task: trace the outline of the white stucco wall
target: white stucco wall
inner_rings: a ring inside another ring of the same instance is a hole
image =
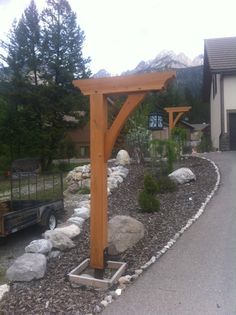
[[[224,120],[225,132],[229,131],[228,130],[227,121],[227,110],[236,110],[236,75],[232,76],[225,76],[223,81],[224,83],[224,106],[225,110],[224,115]]]
[[[220,100],[220,75],[217,75],[217,92],[214,98],[213,97],[213,83],[211,86],[211,97],[210,101],[211,107],[210,106],[211,124],[211,137],[213,146],[215,149],[219,149],[219,138],[221,131],[221,124],[220,119],[221,115]]]

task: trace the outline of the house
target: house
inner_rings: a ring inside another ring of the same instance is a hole
[[[224,38],[206,39],[204,45],[204,95],[205,101],[210,101],[211,123],[211,137],[213,148],[221,150],[236,150],[236,37],[228,37]]]
[[[85,127],[80,128],[76,128],[69,131],[68,131],[67,135],[67,139],[71,141],[74,145],[77,153],[77,157],[80,158],[88,158],[90,155],[90,127],[89,123],[84,126]]]

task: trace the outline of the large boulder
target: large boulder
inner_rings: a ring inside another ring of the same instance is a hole
[[[180,168],[168,175],[175,183],[180,184],[184,184],[189,182],[192,181],[196,180],[196,177],[194,173],[188,168]]]
[[[28,253],[35,253],[48,254],[52,249],[52,245],[51,241],[43,239],[38,239],[40,240],[35,240],[31,242],[27,247],[26,245],[25,252]]]
[[[54,231],[63,233],[64,234],[71,239],[79,235],[80,233],[80,229],[77,225],[73,224],[69,224],[71,225],[68,225],[54,229]]]
[[[75,247],[75,245],[73,241],[65,234],[62,232],[56,230],[56,229],[54,230],[49,230],[44,233],[44,237],[52,242],[53,248],[56,248],[62,251],[68,249]]]
[[[144,225],[140,222],[133,218],[128,216],[115,216],[109,221],[108,226],[108,253],[111,255],[116,255],[123,252],[129,248],[135,245],[138,241],[144,237]]]
[[[11,267],[7,270],[6,274],[8,279],[11,281],[30,281],[34,279],[38,279],[43,278],[44,275],[46,270],[46,262],[47,262],[46,258],[43,254],[35,253],[25,253],[25,254],[17,258]]]
[[[129,155],[127,151],[125,150],[120,150],[117,155],[116,158],[116,164],[121,165],[129,165],[131,160]]]

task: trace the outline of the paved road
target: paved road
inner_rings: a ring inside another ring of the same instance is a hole
[[[102,315],[126,315],[130,314],[141,315],[213,315],[217,314],[236,315],[236,152],[227,152],[225,153],[211,153],[206,155],[219,165],[222,178],[220,187],[215,196],[208,205],[205,212],[165,255],[146,272],[139,280],[126,290],[118,300],[107,307]]]

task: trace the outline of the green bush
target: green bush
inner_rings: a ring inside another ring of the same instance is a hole
[[[139,193],[138,200],[140,206],[142,211],[144,212],[148,212],[150,213],[158,211],[160,208],[160,203],[158,199],[153,195],[146,192],[147,191],[143,191]]]
[[[149,194],[153,195],[157,193],[157,184],[155,180],[150,174],[146,174],[144,177],[144,191]]]
[[[167,176],[162,176],[164,177],[160,177],[157,182],[157,189],[158,193],[160,193],[173,192],[177,190],[177,185]]]

